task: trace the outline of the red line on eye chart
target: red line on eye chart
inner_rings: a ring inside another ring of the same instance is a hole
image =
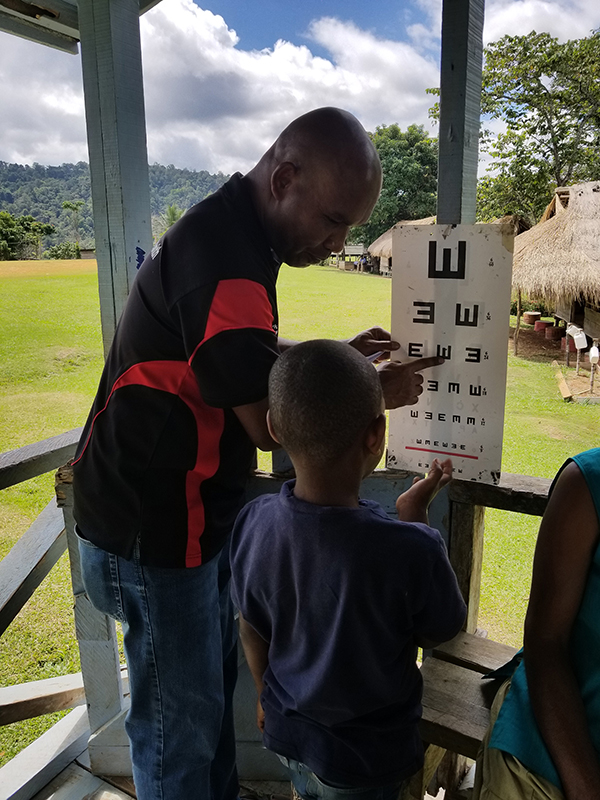
[[[461,458],[466,458],[471,459],[478,460],[478,456],[457,453],[450,451],[443,451],[435,450],[424,448],[405,446],[405,449],[409,450],[413,450],[421,452],[433,453],[454,456]]]

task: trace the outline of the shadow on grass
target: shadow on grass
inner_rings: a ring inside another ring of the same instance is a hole
[[[537,333],[532,326],[521,326],[518,341],[518,350],[516,358],[532,362],[543,363],[550,363],[554,360],[565,362],[565,353],[561,348],[561,340],[552,340],[546,339],[543,331]],[[509,354],[514,356],[514,337],[515,329],[511,325],[509,333]],[[572,358],[575,359],[575,354],[572,354]]]

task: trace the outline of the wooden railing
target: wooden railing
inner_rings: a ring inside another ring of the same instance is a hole
[[[43,755],[39,759],[23,758],[29,747],[0,771],[0,800],[31,797],[79,752],[85,748],[91,730],[104,734],[114,718],[123,716],[123,693],[113,624],[92,609],[81,585],[78,560],[71,551],[71,565],[75,599],[76,628],[80,646],[83,673],[0,688],[0,725],[82,705],[87,702],[87,709],[81,708],[58,723],[41,737],[35,745],[63,725],[56,735],[66,746],[57,761],[54,744],[37,749],[52,752],[52,760]],[[439,494],[430,510],[431,525],[440,529],[448,545],[449,555],[468,606],[467,631],[474,632],[477,626],[484,531],[484,512],[486,507],[540,516],[545,508],[550,480],[505,473],[497,486],[454,480],[448,490]],[[54,497],[0,564],[0,636],[3,633],[67,548],[67,540],[74,541],[70,489],[70,471],[59,468],[57,481],[60,509]],[[0,455],[0,490],[63,466],[74,453],[81,431],[77,429],[53,438]],[[411,484],[413,473],[379,469],[362,483],[361,496],[379,502],[388,513],[394,514],[396,496]],[[256,772],[262,768],[261,744],[253,724],[238,730],[238,750],[241,773],[248,779],[268,778]],[[256,472],[250,481],[248,496],[278,491],[283,481],[289,477],[291,465],[284,453],[274,454],[272,473]],[[127,748],[119,745],[119,758],[127,758]],[[24,764],[36,775],[28,778],[23,774]],[[67,731],[66,721],[73,717]]]
[[[67,540],[63,515],[54,497],[0,563],[0,637],[66,550]],[[0,770],[0,800],[31,797],[38,791],[85,748],[89,732],[85,708],[80,708],[73,719],[62,720]],[[69,675],[0,688],[0,726],[85,704],[82,674]],[[78,429],[0,455],[0,489],[4,489],[56,469],[73,455],[82,430]]]

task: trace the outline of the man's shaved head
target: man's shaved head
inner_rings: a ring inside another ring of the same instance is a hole
[[[350,112],[326,106],[304,114],[288,125],[252,171],[246,177],[252,187],[258,211],[273,248],[281,259],[294,266],[302,266],[322,260],[332,252],[341,250],[350,226],[362,224],[367,221],[377,200],[381,187],[381,166],[374,145],[359,121]]]
[[[349,179],[363,189],[371,184],[375,185],[381,181],[381,167],[376,150],[370,138],[356,117],[344,110],[332,107],[324,107],[309,112],[294,120],[279,136],[272,148],[274,159],[278,162],[289,161],[300,166],[335,171],[338,177]]]

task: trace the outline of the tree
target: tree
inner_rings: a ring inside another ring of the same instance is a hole
[[[77,200],[75,201],[63,201],[62,208],[72,211],[73,231],[76,245],[79,247],[79,216],[81,208],[86,205],[84,200]]]
[[[39,222],[30,215],[17,217],[5,211],[0,211],[0,260],[15,260],[37,256],[42,236],[49,235],[54,232],[54,226]]]
[[[435,214],[437,182],[437,139],[432,139],[422,126],[412,124],[404,133],[396,123],[388,126],[379,126],[371,137],[379,154],[383,171],[383,185],[381,194],[368,223],[351,229],[348,241],[369,244],[398,221],[404,219],[419,219]]]
[[[44,252],[44,258],[52,260],[53,259],[62,260],[81,259],[81,254],[79,244],[71,242],[63,242],[54,245]]]
[[[505,124],[506,130],[494,137],[488,130],[482,134],[482,151],[492,155],[491,171],[496,173],[483,180],[479,193],[483,217],[493,211],[495,216],[511,213],[524,213],[536,222],[556,186],[600,178],[600,29],[587,38],[560,43],[548,34],[532,32],[524,36],[506,36],[486,47],[482,89],[482,113]]]
[[[156,240],[160,239],[173,224],[178,221],[185,212],[185,210],[180,208],[176,205],[169,205],[164,213],[153,217],[153,236]]]
[[[503,161],[498,155],[495,162],[496,174],[483,176],[478,182],[477,191],[477,218],[483,222],[488,222],[506,215],[517,215],[527,220],[531,226],[536,224],[551,199],[554,185],[548,165],[532,163],[526,146],[525,135],[509,132],[495,145],[494,152],[503,153],[510,150],[512,156]]]

